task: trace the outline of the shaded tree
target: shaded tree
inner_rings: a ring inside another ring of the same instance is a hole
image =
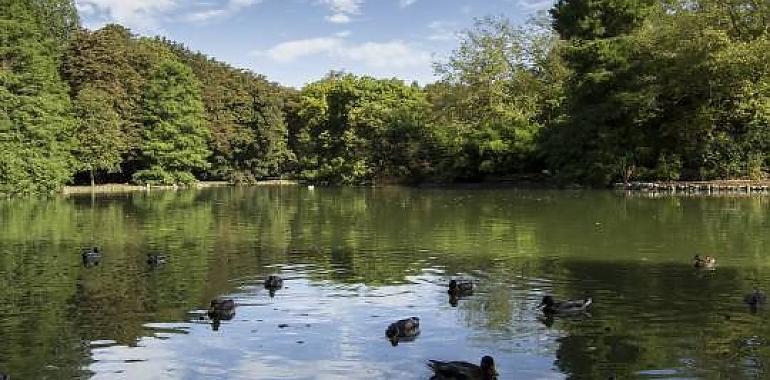
[[[158,65],[148,80],[144,93],[143,103],[144,117],[144,138],[142,150],[146,168],[134,174],[134,180],[140,183],[171,184],[188,184],[196,180],[191,171],[205,169],[210,152],[207,147],[209,132],[206,126],[204,112],[199,83],[190,69],[177,61],[163,60]]]

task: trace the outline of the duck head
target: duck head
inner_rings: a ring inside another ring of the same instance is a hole
[[[398,345],[399,339],[399,328],[394,325],[390,325],[386,331],[386,336],[394,347]]]
[[[458,285],[456,279],[455,281],[454,279],[449,282],[449,290],[453,291],[456,290]]]
[[[554,305],[556,303],[555,302],[552,296],[551,296],[548,295],[543,297],[541,302],[540,305],[537,306],[537,308],[550,307]]]
[[[480,366],[484,379],[495,379],[498,374],[495,367],[494,359],[490,356],[484,356],[481,360]]]

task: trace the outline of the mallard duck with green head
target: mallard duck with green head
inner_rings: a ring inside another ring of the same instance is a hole
[[[434,371],[434,375],[430,380],[492,380],[497,379],[498,374],[495,367],[494,359],[490,356],[484,356],[481,360],[480,365],[477,365],[461,361],[454,361],[446,362],[433,360],[429,360],[428,366]]]

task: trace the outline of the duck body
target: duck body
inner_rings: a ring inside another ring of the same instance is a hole
[[[754,310],[758,308],[763,305],[766,301],[766,295],[760,289],[756,289],[751,293],[747,294],[744,298],[744,302],[750,306]]]
[[[400,340],[412,340],[420,334],[420,322],[418,317],[411,317],[411,318],[399,320],[389,325],[386,331],[386,335],[394,346],[396,346]]]
[[[81,252],[82,261],[85,266],[94,266],[98,265],[102,257],[101,252],[98,247],[93,247],[85,249]]]
[[[474,285],[472,281],[466,280],[454,280],[454,279],[449,282],[449,286],[448,293],[453,296],[459,296],[470,295],[473,293]]]
[[[167,263],[167,257],[164,255],[151,254],[147,254],[147,262],[149,265],[156,266],[163,265]]]
[[[542,309],[545,314],[552,315],[559,315],[580,314],[586,312],[592,303],[592,298],[588,296],[581,300],[573,300],[557,301],[551,296],[544,296],[541,303],[538,307]]]
[[[231,320],[235,315],[235,302],[231,299],[215,299],[210,302],[209,310],[208,308],[207,314],[209,318],[216,321],[219,320]]]
[[[716,264],[716,259],[711,256],[706,256],[702,257],[696,254],[693,259],[693,266],[697,268],[707,269],[711,269],[715,268]]]
[[[282,288],[283,284],[283,280],[278,276],[274,275],[269,275],[264,281],[264,287],[267,289],[278,289]]]
[[[433,360],[429,360],[428,365],[435,373],[431,380],[490,380],[497,379],[497,373],[495,367],[493,358],[489,356],[484,356],[480,365],[459,361],[454,361],[446,362]]]

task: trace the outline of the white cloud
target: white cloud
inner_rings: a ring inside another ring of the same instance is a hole
[[[338,35],[334,37],[320,37],[283,42],[258,55],[265,55],[273,61],[284,63],[294,62],[302,57],[318,55],[324,55],[333,60],[350,63],[358,63],[370,68],[381,69],[400,69],[409,67],[426,66],[430,64],[431,58],[429,53],[405,42],[398,40],[383,42],[375,42],[353,43],[344,39],[345,35]]]
[[[417,2],[417,0],[401,0],[399,1],[399,5],[401,8],[405,8],[410,6]]]
[[[430,33],[427,38],[433,41],[446,41],[455,40],[457,37],[456,32],[457,26],[455,23],[442,21],[432,21],[428,26]]]
[[[289,41],[281,43],[268,50],[265,54],[271,59],[278,62],[292,62],[301,57],[323,53],[328,53],[338,48],[342,43],[343,39],[335,37],[320,37],[316,38]]]
[[[349,37],[352,33],[351,31],[347,30],[343,31],[342,31],[335,34],[335,36],[342,38]]]
[[[260,3],[263,0],[229,0],[221,8],[217,8],[204,10],[187,14],[182,18],[186,21],[193,22],[205,22],[212,21],[216,19],[222,19],[235,14],[244,8]]]
[[[352,20],[351,16],[360,14],[363,0],[319,0],[319,3],[327,6],[333,15],[325,17],[327,21],[338,24],[343,24],[351,22]]]
[[[79,10],[83,10],[85,14],[97,17],[104,22],[117,22],[141,30],[149,30],[158,28],[158,18],[164,13],[177,7],[177,0],[76,0],[76,5]]]
[[[549,8],[554,5],[554,0],[518,0],[518,6],[526,10],[544,10]]]
[[[320,0],[320,3],[326,5],[335,13],[358,14],[360,13],[360,10],[363,0]]]
[[[369,67],[378,68],[398,68],[398,69],[417,66],[429,63],[431,59],[430,54],[424,51],[420,51],[405,43],[398,40],[382,43],[368,42],[358,45],[343,46],[336,52],[340,57],[360,62]]]
[[[193,22],[200,22],[223,18],[232,15],[245,8],[261,2],[263,0],[220,0],[210,3],[198,3],[198,11],[187,13],[179,17],[173,14],[184,7],[190,7],[190,2],[183,0],[76,0],[76,5],[81,14],[87,16],[94,25],[89,26],[97,27],[110,22],[116,22],[141,32],[159,32],[159,26],[163,20],[179,20]]]
[[[326,20],[332,23],[339,24],[345,24],[351,22],[351,18],[347,15],[343,13],[337,13],[332,15],[325,18]]]

